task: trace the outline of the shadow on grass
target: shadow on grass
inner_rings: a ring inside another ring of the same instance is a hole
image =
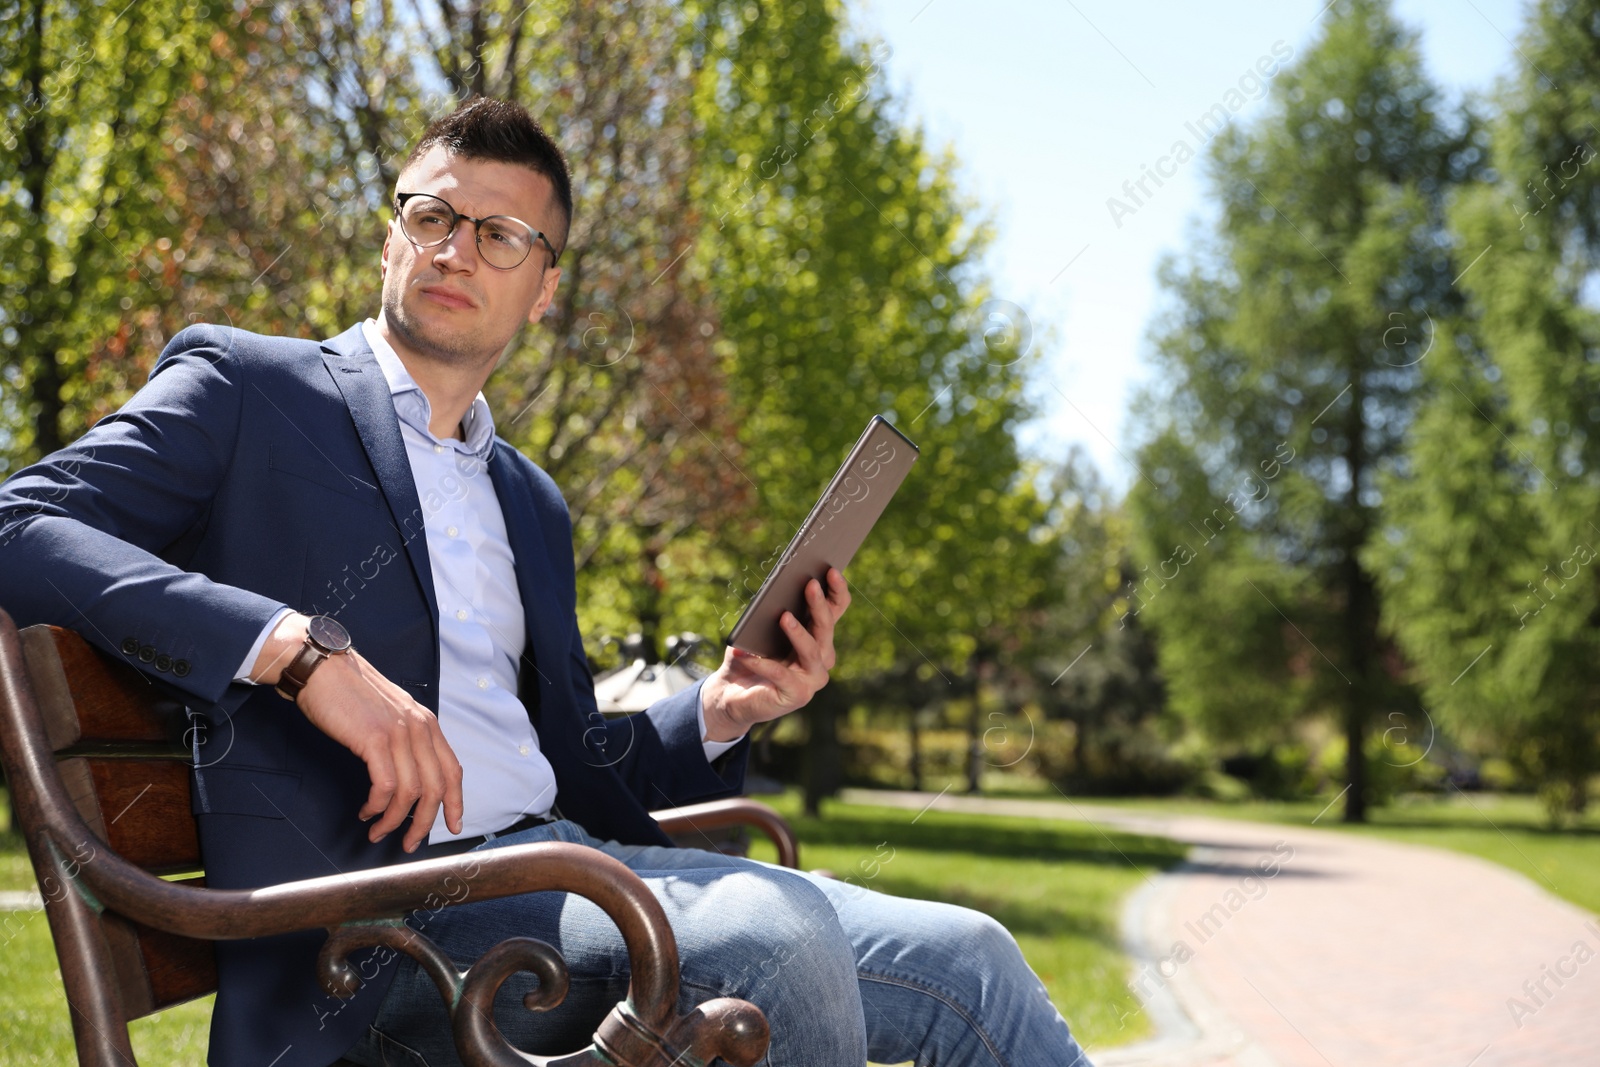
[[[1499,818],[1481,813],[1464,813],[1459,819],[1397,818],[1380,817],[1365,825],[1378,829],[1421,830],[1444,833],[1455,831],[1464,832],[1477,832],[1487,828],[1526,833],[1553,840],[1566,839],[1600,839],[1600,827],[1585,826],[1555,828],[1544,822],[1530,822],[1520,819]],[[1338,824],[1340,829],[1362,829],[1360,825]]]
[[[822,819],[802,817],[793,820],[799,839],[807,845],[861,846],[869,851],[883,841],[896,848],[921,849],[934,852],[958,852],[1009,859],[1049,860],[1110,866],[1164,869],[1182,860],[1189,847],[1169,840],[1083,824],[1029,820],[1010,816],[969,815],[946,812],[913,823],[914,814],[897,808],[829,807]]]
[[[1053,907],[1048,901],[1034,904],[979,891],[970,886],[912,877],[891,877],[886,875],[873,887],[893,896],[939,901],[972,909],[988,915],[997,920],[1015,936],[1035,936],[1043,938],[1069,937],[1094,941],[1112,951],[1121,952],[1121,942],[1116,919],[1085,912]]]

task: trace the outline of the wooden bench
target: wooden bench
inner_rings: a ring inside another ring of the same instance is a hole
[[[556,842],[509,847],[246,891],[206,889],[192,814],[184,708],[153,700],[154,689],[133,669],[102,655],[71,631],[39,625],[20,632],[0,610],[0,758],[44,902],[69,1005],[80,1066],[133,1065],[128,1022],[216,990],[213,942],[324,927],[330,933],[317,962],[319,982],[333,996],[350,997],[361,983],[346,957],[365,948],[383,947],[412,956],[434,980],[450,1010],[456,1048],[467,1067],[614,1065],[650,1067],[705,1063],[717,1057],[739,1067],[761,1060],[770,1037],[763,1013],[745,1001],[719,997],[678,1016],[679,968],[676,945],[663,910],[641,880],[619,862],[590,848]],[[549,1059],[514,1051],[492,1023],[494,993],[510,975],[524,969],[541,977],[530,1010],[559,1004],[567,987],[566,968],[555,948],[530,938],[511,938],[490,949],[463,976],[438,948],[403,922],[407,913],[459,903],[468,884],[474,901],[547,889],[578,893],[597,903],[616,922],[629,948],[631,982],[628,997],[609,1013],[584,1051]],[[680,841],[735,824],[752,825],[773,837],[783,864],[797,866],[796,840],[781,815],[742,797],[655,814],[664,829]]]

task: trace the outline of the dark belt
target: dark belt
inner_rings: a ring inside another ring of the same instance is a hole
[[[503,829],[485,834],[425,845],[429,858],[456,855],[468,851],[496,838],[534,827],[561,821],[562,817],[558,808],[553,806],[548,813],[526,815]]]

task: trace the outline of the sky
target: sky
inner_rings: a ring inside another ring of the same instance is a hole
[[[959,160],[960,184],[994,223],[998,235],[987,262],[997,296],[1017,306],[1030,320],[1042,359],[1029,391],[1040,413],[1022,438],[1032,454],[1059,459],[1075,442],[1085,448],[1111,486],[1124,491],[1135,474],[1129,459],[1140,436],[1127,408],[1139,384],[1150,380],[1148,329],[1162,304],[1156,274],[1162,255],[1184,252],[1196,230],[1213,218],[1201,157],[1185,163],[1128,213],[1108,209],[1108,197],[1133,206],[1122,187],[1159,163],[1179,138],[1196,143],[1184,126],[1218,103],[1265,59],[1264,70],[1291,49],[1290,63],[1311,46],[1331,4],[1324,0],[855,0],[856,28],[888,45],[888,85],[937,150],[948,146]],[[1426,71],[1454,103],[1471,93],[1485,93],[1513,69],[1514,48],[1526,18],[1525,0],[1394,0],[1396,16],[1420,32]],[[1232,119],[1247,124],[1262,115],[1265,103],[1252,99]]]

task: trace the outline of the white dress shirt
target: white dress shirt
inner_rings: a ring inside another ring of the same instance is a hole
[[[498,831],[525,815],[548,813],[556,799],[555,775],[517,693],[521,657],[526,643],[525,620],[505,521],[487,466],[494,440],[493,418],[480,392],[460,424],[466,441],[436,438],[429,429],[432,405],[370,318],[361,327],[390,388],[424,518],[424,529],[439,612],[440,656],[439,725],[463,768],[464,815],[461,835],[450,833],[441,808],[429,835],[430,844]],[[288,608],[273,617],[240,667],[238,680],[246,681],[262,646]],[[738,743],[705,741],[704,707],[698,713],[705,758],[711,761]]]

